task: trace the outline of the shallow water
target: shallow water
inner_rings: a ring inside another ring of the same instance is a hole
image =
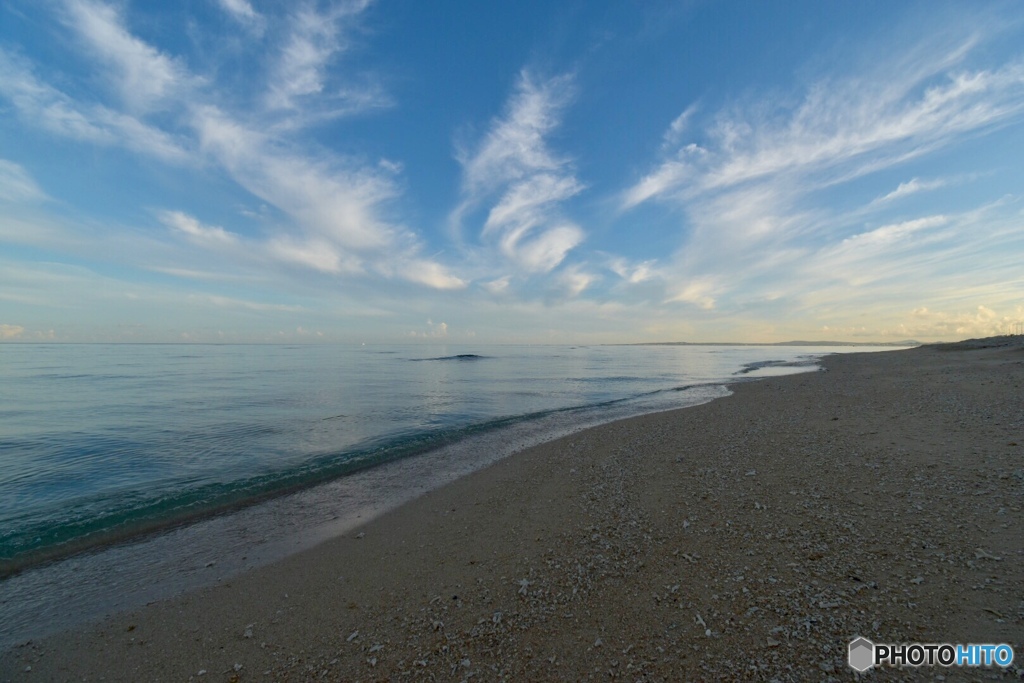
[[[214,581],[309,546],[430,489],[524,447],[578,429],[623,417],[700,403],[727,394],[724,382],[809,369],[807,361],[836,347],[532,346],[392,346],[7,345],[0,348],[0,559],[10,563],[74,545],[93,549],[0,580],[0,646]],[[125,541],[146,525],[166,527],[163,532]],[[285,490],[296,490],[253,506],[244,503]],[[232,505],[243,509],[212,517],[203,514]]]

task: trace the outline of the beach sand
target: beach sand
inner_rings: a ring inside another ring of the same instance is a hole
[[[872,671],[877,679],[979,680],[1019,678],[1024,670],[1024,400],[1024,347],[1005,339],[981,344],[830,356],[823,371],[738,384],[734,395],[705,405],[612,423],[529,449],[413,501],[340,538],[230,581],[41,641],[21,644],[0,657],[0,680],[180,681],[355,680],[850,680],[846,645],[858,634],[877,642],[1008,642],[1018,655],[1011,669],[929,669]]]

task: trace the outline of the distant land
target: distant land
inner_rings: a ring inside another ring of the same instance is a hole
[[[857,342],[835,341],[791,341],[768,343],[710,342],[646,342],[627,344],[611,344],[615,345],[629,345],[694,346],[858,346],[909,347],[925,345],[917,340],[907,340],[892,342]]]

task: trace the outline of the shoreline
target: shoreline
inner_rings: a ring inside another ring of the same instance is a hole
[[[482,436],[487,437],[582,414],[590,427],[624,417],[601,417],[599,412],[659,395],[666,395],[690,391],[709,391],[738,382],[760,379],[756,377],[737,379],[729,382],[702,382],[596,403],[569,406],[531,413],[498,417],[450,429],[416,434],[412,443],[408,437],[396,437],[321,458],[323,464],[304,467],[297,471],[259,480],[234,482],[238,487],[208,502],[193,503],[194,492],[185,491],[182,495],[188,501],[164,512],[130,512],[128,520],[101,527],[96,531],[5,557],[0,557],[0,581],[35,569],[78,556],[101,552],[114,546],[141,542],[160,534],[233,513],[277,499],[290,497],[376,468],[385,467],[411,458],[428,457]],[[800,367],[818,362],[788,361],[769,361],[749,364],[736,372],[740,375],[768,367]],[[567,431],[556,424],[545,441],[553,440]],[[687,406],[657,407],[649,412],[658,412]],[[633,408],[628,416],[649,413]],[[712,399],[696,398],[697,403]]]
[[[16,647],[0,656],[0,679],[59,680],[104,675],[109,679],[185,680],[204,671],[205,680],[312,679],[321,675],[340,680],[404,678],[547,680],[618,676],[647,680],[724,677],[800,679],[845,675],[845,643],[860,634],[879,642],[1011,642],[1020,658],[1024,548],[1020,527],[1020,449],[1008,434],[1019,433],[1023,352],[1018,349],[942,350],[935,348],[828,356],[821,362],[829,371],[734,383],[726,400],[612,422],[529,448],[391,510],[351,533],[222,583],[63,635]]]
[[[410,445],[403,439],[344,453],[345,459],[311,471],[278,478],[286,483],[275,482],[269,487],[252,484],[213,502],[194,509],[182,506],[162,515],[152,513],[56,544],[18,554],[10,558],[0,557],[0,582],[18,574],[77,556],[101,552],[112,547],[143,542],[164,532],[243,510],[273,500],[287,498],[344,478],[412,458],[429,457],[480,434],[484,436],[550,418],[603,409],[612,405],[638,399],[643,396],[629,396],[600,403],[580,405],[532,414],[503,417],[442,432],[423,434],[419,440],[429,439],[431,443]],[[660,392],[712,389],[734,383],[720,383],[695,384],[667,389]],[[780,365],[767,367],[802,367],[787,361],[778,361]],[[740,370],[737,375],[760,370],[762,366]],[[760,378],[743,378],[734,382],[755,380]],[[677,410],[684,406],[652,411]]]
[[[461,437],[414,456],[394,459],[332,479],[182,522],[158,525],[151,533],[130,533],[109,543],[104,540],[27,567],[0,580],[0,652],[28,639],[41,639],[60,631],[87,626],[109,616],[227,581],[240,574],[273,563],[341,535],[428,492],[525,449],[594,426],[623,419],[603,412],[631,406],[637,397],[551,411],[540,418],[517,417],[491,421],[505,423],[500,429],[467,428]],[[684,395],[688,398],[667,411],[696,405],[729,394],[724,384],[712,383],[682,386],[655,393]],[[575,416],[584,422],[568,425],[563,417]],[[64,622],[59,629],[47,624],[58,616]],[[757,380],[748,376],[736,382]]]
[[[159,534],[315,488],[366,470],[413,457],[428,456],[485,433],[515,432],[522,423],[549,424],[551,433],[542,440],[550,440],[568,432],[563,423],[580,420],[588,427],[626,417],[680,407],[705,399],[673,401],[670,397],[722,388],[738,380],[736,376],[758,371],[814,365],[824,352],[820,347],[809,362],[806,357],[783,353],[784,359],[747,362],[730,376],[727,372],[714,377],[678,377],[678,381],[698,380],[687,384],[660,386],[582,403],[554,406],[520,413],[484,415],[479,421],[411,430],[396,429],[336,450],[325,449],[293,467],[258,469],[248,475],[209,480],[194,487],[168,488],[163,495],[138,498],[100,491],[80,499],[65,501],[68,506],[81,505],[96,508],[95,514],[76,514],[57,522],[53,511],[63,506],[38,509],[13,520],[0,550],[0,581],[41,567],[124,544],[138,543]],[[408,358],[412,361],[435,361],[467,358],[487,360],[491,357],[468,353],[434,358]],[[0,650],[5,645],[4,633],[0,625]],[[316,418],[319,423],[342,416]],[[541,442],[531,439],[531,445]]]

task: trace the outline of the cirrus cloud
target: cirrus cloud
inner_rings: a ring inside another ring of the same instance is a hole
[[[553,152],[546,139],[559,126],[562,113],[573,97],[574,89],[571,74],[542,79],[523,69],[502,116],[493,120],[488,131],[473,150],[460,150],[457,156],[463,168],[462,199],[451,217],[458,230],[466,218],[487,203],[491,203],[480,234],[485,244],[496,245],[504,258],[528,273],[547,273],[559,266],[570,252],[586,239],[583,229],[562,215],[561,205],[581,192],[585,186],[576,179],[571,163]]]

